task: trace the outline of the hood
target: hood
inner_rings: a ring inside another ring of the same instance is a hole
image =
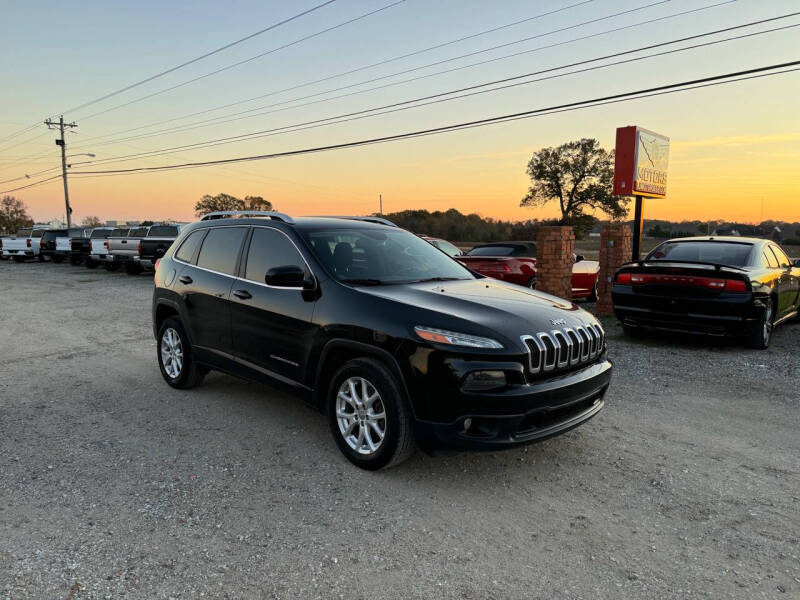
[[[507,345],[511,340],[516,345],[520,343],[519,336],[566,327],[571,327],[598,322],[593,316],[570,301],[523,287],[488,278],[482,279],[358,288],[360,292],[401,303],[418,309],[414,317],[421,322],[414,324],[445,329],[457,328],[461,332],[487,336],[505,337]],[[423,311],[438,313],[427,318]]]

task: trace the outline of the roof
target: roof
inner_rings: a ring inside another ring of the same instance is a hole
[[[301,217],[293,218],[287,216],[288,220],[280,218],[274,218],[270,215],[256,216],[229,214],[232,218],[213,217],[199,222],[205,225],[262,225],[266,223],[292,226],[298,229],[314,229],[318,228],[337,229],[370,228],[397,229],[397,226],[388,221],[375,217]]]

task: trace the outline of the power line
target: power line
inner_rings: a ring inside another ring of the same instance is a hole
[[[328,0],[307,10],[297,14],[223,46],[156,74],[95,99],[61,112],[72,112],[81,109],[119,94],[149,82],[218,53],[297,19],[332,3],[337,0]],[[34,129],[42,123],[38,121],[0,140],[0,144]]]
[[[800,69],[788,69],[800,65],[800,59],[794,61],[776,64],[653,87],[562,104],[549,107],[529,110],[432,128],[361,140],[330,145],[274,153],[151,167],[140,167],[95,171],[78,171],[75,175],[95,175],[152,172],[262,160],[337,150],[439,134],[448,132],[534,117],[538,115],[577,109],[673,92],[712,86],[752,78],[748,76],[766,76],[796,71]],[[779,69],[787,70],[770,73]]]
[[[529,17],[448,41],[386,59],[336,75],[337,77],[358,72],[421,54],[485,35],[548,16],[590,3],[596,0],[585,0],[554,10],[542,13]],[[239,101],[184,115],[117,132],[101,136],[95,136],[87,139],[97,139],[141,129],[211,112],[264,97],[260,96],[246,100]]]
[[[70,113],[89,106],[130,90],[134,88],[149,82],[228,49],[309,14],[335,2],[337,0],[327,0],[323,2],[290,17],[268,26],[260,30],[218,48],[151,76],[87,102],[74,107],[63,112]]]
[[[325,125],[337,124],[364,118],[386,114],[453,100],[479,94],[498,91],[521,85],[526,85],[549,79],[572,75],[685,51],[798,27],[800,23],[763,31],[755,32],[632,58],[522,82],[517,80],[577,66],[683,42],[762,23],[758,22],[739,25],[670,41],[632,49],[568,64],[460,88],[426,96],[338,115],[255,132],[167,148],[108,158],[92,162],[101,163],[123,162],[138,158],[171,154],[241,141],[247,141],[278,134],[275,132],[288,133]],[[498,87],[477,91],[478,89],[499,84],[507,84]]]
[[[459,91],[481,87],[505,81],[527,77],[546,72],[580,65],[635,52],[672,44],[735,30],[786,18],[800,14],[800,12],[786,14],[785,15],[725,28],[710,32],[686,37],[668,42],[646,46],[625,52],[611,54],[605,56],[569,64],[525,74],[477,85],[448,92],[438,95],[445,95],[455,93]],[[270,113],[278,112],[292,108],[296,108],[330,100],[357,94],[388,86],[377,86],[377,87],[338,96],[304,104],[291,106],[276,110],[268,111],[245,117],[227,119],[219,121],[220,117],[208,121],[217,121],[206,125],[189,125],[133,136],[102,142],[96,145],[106,145],[133,139],[139,139],[147,137],[152,137],[166,133],[178,133],[189,130],[206,126],[212,126]],[[244,138],[248,136],[256,135],[263,132],[253,132],[248,134],[244,134],[230,138],[220,138],[223,139]],[[755,35],[779,30],[783,28],[778,29],[755,33]],[[186,145],[186,147],[203,144],[209,142],[197,142],[199,143]],[[426,99],[429,97],[425,97],[414,100],[417,101]],[[378,110],[383,107],[376,108],[367,110]],[[734,37],[724,41],[740,38]],[[754,34],[749,35],[740,37],[749,37]],[[407,101],[402,104],[414,101]],[[391,86],[396,84],[387,84]],[[269,132],[274,130],[265,130]],[[243,111],[246,113],[251,111]],[[530,50],[525,52],[532,52]]]
[[[391,3],[382,7],[362,14],[356,17],[319,31],[253,56],[179,83],[129,101],[83,117],[83,120],[89,119],[168,92],[206,78],[245,64],[273,53],[300,43],[381,12],[405,2],[407,0],[396,0]]]
[[[572,25],[559,28],[510,42],[507,42],[446,59],[411,68],[322,92],[263,107],[242,112],[248,112],[321,95],[378,81],[454,61],[543,37],[602,21],[670,2],[673,0],[660,0],[650,4],[618,12]],[[223,109],[286,92],[291,91],[355,73],[421,53],[459,41],[463,38],[450,42],[409,53],[339,73],[274,91],[268,93],[204,110],[113,133],[87,138],[87,140],[100,139],[162,124]],[[739,0],[725,0],[714,5],[685,11],[672,15],[587,36],[506,56],[485,61],[490,62],[535,51],[589,38],[657,21],[732,3]],[[136,139],[152,136],[153,132],[139,136],[126,137],[120,140]],[[527,21],[549,15],[556,10],[527,18]],[[480,62],[475,64],[450,70],[452,71],[483,64]],[[407,80],[412,81],[435,75],[433,74]],[[493,31],[489,30],[462,39],[465,39]],[[571,8],[579,5],[575,4],[564,8]],[[446,70],[438,74],[450,72]]]

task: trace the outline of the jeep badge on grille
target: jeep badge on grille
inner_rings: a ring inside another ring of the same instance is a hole
[[[566,324],[566,320],[564,319],[551,319],[550,322],[553,326],[557,326],[561,325],[565,326]]]

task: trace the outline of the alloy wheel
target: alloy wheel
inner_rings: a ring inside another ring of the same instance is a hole
[[[171,328],[167,328],[162,335],[160,352],[161,351],[163,369],[171,379],[175,379],[179,377],[181,373],[183,365],[183,352],[182,343],[179,335],[175,329]]]
[[[372,383],[362,377],[350,377],[342,383],[337,394],[335,409],[339,431],[350,448],[363,455],[371,455],[378,451],[382,444],[386,434],[386,412],[384,404],[378,391]]]

